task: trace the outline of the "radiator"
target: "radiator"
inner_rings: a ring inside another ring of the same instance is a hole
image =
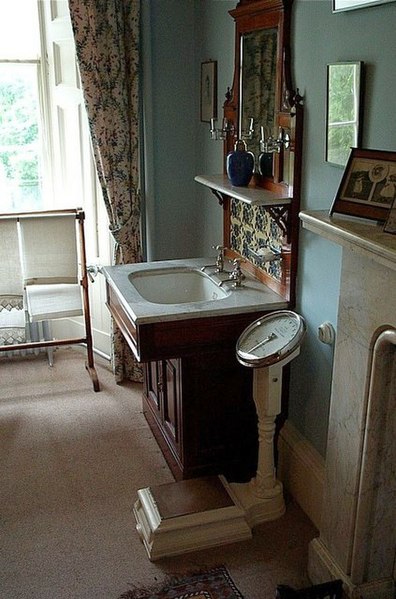
[[[42,341],[52,339],[51,328],[50,322],[46,321],[31,323],[26,321],[24,330],[20,328],[16,329],[7,328],[1,329],[0,327],[0,344],[4,345],[17,343]],[[50,348],[41,347],[39,348],[35,348],[16,350],[5,351],[0,353],[0,357],[3,356],[10,357],[20,355],[28,355],[37,354],[44,352],[48,353],[49,362],[52,366],[54,348],[50,347]]]

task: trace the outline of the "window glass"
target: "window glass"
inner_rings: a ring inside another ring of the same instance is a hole
[[[0,0],[0,59],[38,59],[40,52],[40,40],[37,5],[36,0]]]
[[[40,118],[37,69],[37,64],[11,63],[0,63],[0,188],[1,212],[33,210],[42,208],[41,191],[42,178],[41,157],[41,143]]]
[[[35,0],[0,0],[0,212],[34,210],[42,208],[42,149],[41,142],[42,136],[39,81],[40,39],[37,5]]]

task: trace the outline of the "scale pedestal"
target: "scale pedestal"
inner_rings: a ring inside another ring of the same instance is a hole
[[[253,384],[253,395],[258,418],[258,428],[259,450],[256,476],[247,483],[228,483],[222,475],[188,480],[139,490],[133,511],[137,522],[136,527],[151,560],[249,539],[253,536],[251,529],[258,524],[278,518],[284,514],[285,508],[282,484],[276,479],[274,463],[274,447],[275,419],[281,410],[282,370],[285,365],[297,356],[304,329],[304,322],[299,318],[299,329],[292,331],[298,342],[286,345],[286,353],[275,352],[273,362],[249,362],[246,352],[241,351],[242,360],[237,350],[238,360],[245,365],[254,367]],[[283,311],[263,317],[245,329],[248,333],[258,325],[267,324],[266,320],[279,317],[284,320],[298,317],[294,313]],[[286,330],[278,325],[277,334],[273,332],[254,345],[255,350],[274,340],[279,340]]]
[[[231,488],[244,510],[248,524],[253,527],[263,522],[276,519],[283,515],[285,511],[285,506],[282,483],[276,479],[274,463],[274,447],[275,419],[281,410],[282,372],[284,362],[264,368],[255,368],[253,378],[253,396],[258,417],[258,436],[259,444],[258,463],[256,477],[247,483],[242,484],[234,483],[229,484]]]

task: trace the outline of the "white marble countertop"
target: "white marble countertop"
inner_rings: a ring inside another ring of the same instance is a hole
[[[194,177],[195,181],[199,183],[226,195],[252,205],[265,206],[287,205],[291,203],[290,197],[280,197],[274,192],[264,188],[248,186],[233,186],[227,176],[222,174],[215,175],[198,175]]]
[[[303,211],[299,214],[303,227],[327,239],[354,251],[358,252],[368,258],[376,261],[396,271],[396,235],[383,232],[383,225],[378,225],[374,222],[338,214],[329,215],[327,211]]]
[[[214,258],[196,258],[191,259],[150,262],[112,266],[105,266],[101,269],[109,285],[113,287],[123,305],[135,323],[139,324],[200,318],[233,314],[284,309],[288,307],[287,301],[262,283],[248,276],[243,282],[243,287],[235,289],[231,288],[229,284],[225,284],[225,288],[230,289],[231,293],[226,297],[218,300],[176,304],[160,304],[147,302],[135,289],[128,278],[130,274],[161,268],[183,267],[190,268],[200,268],[205,265],[214,264]],[[208,268],[204,271],[216,281],[220,281],[228,276],[226,272],[215,276],[214,269]]]

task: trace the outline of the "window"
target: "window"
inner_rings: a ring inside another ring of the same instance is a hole
[[[0,3],[0,184],[1,212],[8,212],[39,209],[44,208],[44,185],[45,169],[43,136],[44,128],[42,118],[45,112],[41,110],[40,100],[43,96],[41,82],[40,35],[36,1],[26,0],[22,4],[9,1]]]
[[[74,41],[67,0],[0,0],[0,212],[12,212],[83,207],[86,216],[85,229],[87,260],[94,264],[110,264],[111,244],[108,228],[108,220],[93,160],[88,124],[76,62]],[[110,355],[111,325],[110,316],[105,306],[105,282],[100,276],[90,288],[91,300],[91,312],[95,349],[106,355]],[[79,317],[54,323],[54,335],[61,337],[84,336]],[[55,328],[64,326],[67,332]]]

